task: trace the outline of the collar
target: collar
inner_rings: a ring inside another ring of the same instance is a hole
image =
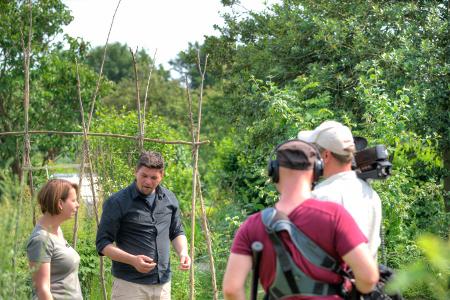
[[[145,198],[145,195],[141,194],[138,189],[136,183],[136,181],[134,181],[130,186],[131,197],[133,200],[137,198]],[[164,194],[162,189],[160,185],[158,185],[155,190],[156,197],[157,196],[161,196]]]
[[[329,177],[321,181],[316,187],[320,184],[324,184],[330,182],[340,179],[352,179],[357,178],[356,172],[352,170],[350,171],[348,171],[340,172]]]

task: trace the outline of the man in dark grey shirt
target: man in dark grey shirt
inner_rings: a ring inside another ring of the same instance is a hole
[[[188,252],[187,241],[181,221],[179,204],[174,194],[159,184],[164,176],[164,162],[160,153],[149,151],[141,154],[135,172],[135,182],[110,197],[103,205],[103,212],[97,234],[96,245],[99,254],[108,256],[113,260],[112,273],[115,278],[112,291],[112,299],[154,299],[170,299],[170,241],[180,258],[180,270],[186,270],[190,268],[191,262]]]

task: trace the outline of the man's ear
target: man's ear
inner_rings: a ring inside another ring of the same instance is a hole
[[[330,162],[329,161],[331,157],[331,151],[327,150],[323,150],[321,154],[321,157],[324,163]]]

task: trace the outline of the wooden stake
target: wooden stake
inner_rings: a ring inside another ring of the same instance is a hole
[[[193,169],[192,186],[191,209],[191,232],[190,255],[191,259],[190,278],[190,300],[195,299],[195,272],[194,268],[195,252],[195,221],[196,193],[198,160],[198,148],[195,144],[192,149],[193,159]],[[193,144],[195,141],[195,130],[193,118],[192,107],[192,100],[191,96],[188,82],[186,77],[185,79],[189,110],[189,115],[192,140]]]
[[[197,54],[198,62],[198,67],[201,75],[201,79],[200,92],[198,106],[197,127],[195,131],[192,110],[192,100],[191,96],[188,82],[187,77],[185,79],[188,99],[189,109],[189,115],[191,126],[191,132],[193,145],[193,168],[192,191],[191,216],[191,245],[190,252],[192,263],[195,259],[195,216],[196,198],[198,171],[199,146],[194,144],[200,140],[201,117],[202,111],[203,91],[204,81],[204,77],[206,69],[208,56],[206,54],[204,67],[203,72],[201,67],[200,60],[200,54],[199,50]],[[193,263],[190,272],[190,300],[195,299],[195,270]]]
[[[196,145],[207,144],[211,142],[208,140],[196,142],[181,141],[181,140],[168,141],[161,139],[147,138],[142,139],[146,141],[163,144],[175,144]],[[51,136],[52,134],[59,135],[75,135],[82,136],[85,134],[82,132],[69,132],[59,131],[37,130],[29,130],[28,133],[31,134],[43,134]],[[121,134],[103,133],[99,133],[87,132],[86,134],[89,136],[95,136],[106,137],[127,139],[134,140],[138,140],[140,136],[130,136]],[[12,132],[0,132],[0,136],[6,136],[23,135],[26,133],[22,131],[14,131]]]
[[[99,73],[99,76],[96,84],[96,88],[92,98],[92,100],[89,117],[87,125],[87,131],[89,132],[90,127],[94,109],[97,95],[99,90],[100,84],[102,77],[102,75],[104,63],[106,56],[106,52],[109,39],[110,35],[114,22],[115,17],[121,2],[121,0],[119,0],[112,18],[109,30],[105,44],[104,49],[102,61]]]
[[[84,134],[83,139],[84,155],[82,164],[84,168],[84,157],[86,158],[86,162],[89,169],[90,184],[93,198],[94,211],[97,228],[99,225],[99,218],[97,205],[95,185],[94,186],[93,170],[92,165],[89,148],[89,142],[87,133],[88,131],[85,121],[84,116],[84,110],[81,95],[80,81],[79,77],[78,62],[76,58],[75,59],[76,64],[77,86],[78,98],[79,100],[82,125]],[[104,261],[103,256],[99,256],[100,264],[100,276],[102,288],[103,298],[105,300],[107,300],[107,296],[105,280],[104,275]]]
[[[24,150],[22,167],[24,166],[30,168],[31,166],[30,152],[31,152],[29,129],[29,117],[28,113],[29,111],[30,89],[30,63],[31,49],[32,27],[32,1],[28,0],[29,18],[29,26],[27,44],[25,47],[24,34],[23,29],[25,26],[21,24],[20,29],[21,44],[23,49],[24,59],[23,65],[24,67]],[[17,240],[19,232],[22,201],[24,185],[24,176],[21,177],[21,192],[18,205],[18,214],[16,218],[14,241],[13,256],[12,262],[13,276],[12,275],[13,293],[12,298],[14,299],[16,295],[16,260],[18,249]],[[36,223],[35,211],[33,203],[33,186],[32,169],[28,170],[31,199],[30,198],[33,210],[33,227]]]
[[[144,100],[143,118],[142,123],[143,121],[143,125],[142,127],[145,134],[145,121],[146,117],[147,101],[148,91],[149,89],[151,76],[155,65],[155,61],[157,50],[158,49],[156,49],[153,56],[152,64],[149,71],[149,74],[147,82],[145,95]]]
[[[134,70],[135,79],[136,97],[137,108],[138,122],[139,136],[138,143],[140,152],[143,152],[144,148],[143,143],[144,134],[143,129],[143,121],[141,117],[140,95],[139,90],[139,79],[137,69],[136,57],[138,49],[136,47],[136,51],[134,54],[131,48],[129,48],[132,58]]]
[[[214,300],[218,300],[218,293],[216,275],[214,262],[214,258],[213,254],[212,245],[209,228],[208,224],[206,211],[204,201],[203,199],[201,186],[200,175],[197,173],[198,194],[200,199],[202,216],[202,222],[206,240],[207,244],[208,253],[210,264],[210,268],[212,284],[213,292],[213,298]]]

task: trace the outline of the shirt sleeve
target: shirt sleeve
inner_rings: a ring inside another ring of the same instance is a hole
[[[237,254],[247,255],[251,256],[252,254],[251,247],[251,243],[250,239],[249,230],[251,227],[250,223],[252,219],[247,219],[244,223],[243,222],[237,231],[231,247],[231,252]]]
[[[185,235],[185,234],[181,219],[181,215],[179,206],[178,201],[174,195],[172,195],[176,204],[172,212],[171,222],[169,230],[169,237],[171,241],[180,235]]]
[[[373,230],[372,234],[368,237],[369,241],[370,239],[369,248],[372,254],[376,259],[377,255],[377,251],[381,244],[381,230],[382,214],[381,199],[380,199],[378,194],[374,191],[373,202],[374,200],[373,217],[373,223],[370,225]]]
[[[340,257],[342,257],[362,243],[367,243],[368,241],[350,214],[341,206],[339,206],[336,212],[336,222],[335,237],[336,249]]]
[[[53,244],[48,235],[39,234],[35,236],[30,239],[27,245],[27,254],[29,261],[36,262],[47,263],[51,261],[52,254],[54,249]]]
[[[101,218],[96,237],[96,248],[99,255],[103,256],[102,252],[105,247],[110,244],[116,241],[117,234],[120,228],[121,210],[115,198],[110,198],[103,204],[103,210]]]

